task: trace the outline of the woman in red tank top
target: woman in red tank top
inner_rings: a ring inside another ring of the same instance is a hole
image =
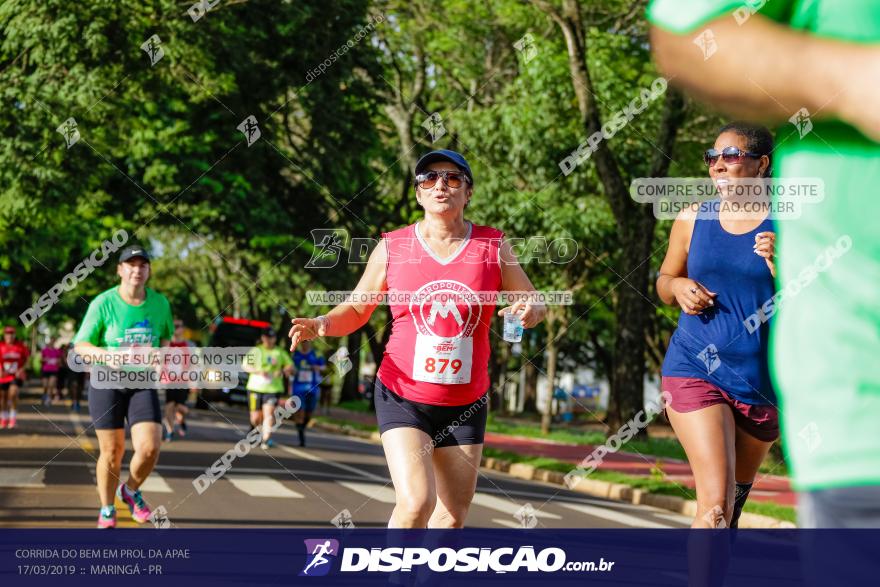
[[[500,291],[536,292],[500,230],[467,222],[463,216],[473,194],[473,177],[467,161],[457,152],[442,150],[425,154],[416,165],[416,198],[426,212],[423,221],[386,234],[371,255],[351,300],[316,318],[293,318],[290,333],[292,351],[299,342],[322,336],[345,336],[364,326],[378,303],[378,294],[387,293],[393,317],[392,332],[377,374],[375,400],[381,437],[397,498],[389,528],[462,527],[473,497],[482,451],[487,410],[489,338],[494,302],[489,297]],[[545,316],[545,306],[533,297],[497,312],[517,312],[525,329],[535,327]]]

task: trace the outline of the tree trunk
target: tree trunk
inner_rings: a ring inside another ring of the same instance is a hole
[[[345,376],[341,391],[340,401],[355,400],[360,398],[360,394],[358,390],[360,366],[360,349],[363,342],[363,329],[360,329],[348,335],[347,342],[351,364],[351,370]]]
[[[556,338],[556,333],[552,323],[547,323],[547,338],[548,342],[546,347],[547,359],[547,369],[546,373],[549,385],[549,396],[545,408],[542,413],[541,424],[542,434],[549,434],[551,425],[553,399],[555,388],[556,373],[558,354],[558,344]]]
[[[537,387],[538,373],[534,364],[530,361],[526,361],[522,371],[525,375],[524,404],[523,411],[527,413],[533,413],[537,412]]]
[[[510,355],[510,345],[505,344],[501,345],[490,345],[489,371],[490,379],[489,394],[490,410],[495,411],[504,411],[504,391],[506,386],[507,370],[507,365]]]
[[[633,202],[630,197],[626,179],[607,141],[603,140],[598,145],[591,157],[607,200],[615,217],[623,245],[623,257],[618,278],[626,282],[620,287],[615,312],[617,329],[614,342],[613,369],[610,379],[611,390],[607,420],[613,431],[629,420],[642,408],[643,384],[645,372],[645,334],[648,316],[655,311],[649,300],[647,285],[653,233],[656,220],[650,207]],[[561,12],[547,0],[532,0],[533,4],[550,16],[560,29],[565,40],[569,59],[569,68],[586,138],[602,129],[602,119],[595,102],[595,95],[587,60],[587,39],[578,0],[563,0]],[[664,177],[667,173],[677,131],[684,118],[684,102],[680,93],[668,89],[659,130],[651,163],[651,177]]]
[[[386,322],[380,335],[375,329],[369,321],[363,327],[365,335],[367,336],[370,350],[378,371],[384,356],[384,351],[390,338],[393,318],[392,317],[390,307],[383,306],[386,317]]]
[[[633,234],[626,240],[630,244],[623,249],[622,267],[623,275],[628,275],[627,284],[619,289],[616,313],[616,331],[613,356],[614,360],[611,381],[612,394],[609,402],[607,422],[613,432],[617,430],[643,408],[643,384],[646,370],[645,355],[645,333],[651,316],[655,309],[646,296],[648,287],[649,263],[645,261],[651,254],[651,233]],[[638,211],[634,212],[628,223],[629,231],[640,231],[640,224],[649,224],[642,216],[643,223],[639,222]]]

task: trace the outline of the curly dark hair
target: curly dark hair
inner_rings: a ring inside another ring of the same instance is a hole
[[[754,123],[746,121],[733,121],[720,128],[717,135],[721,135],[725,132],[732,131],[745,138],[747,143],[747,149],[760,155],[766,155],[769,160],[769,164],[764,173],[764,177],[770,177],[772,166],[773,134],[764,126]]]

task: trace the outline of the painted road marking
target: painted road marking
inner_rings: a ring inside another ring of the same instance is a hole
[[[338,484],[363,495],[381,502],[394,505],[396,501],[394,489],[388,486],[359,482],[339,481]]]
[[[282,445],[278,447],[283,451],[295,456],[305,459],[336,467],[340,469],[360,475],[365,478],[385,483],[387,479],[359,468],[342,463],[338,463],[325,457],[319,457],[309,452]]]
[[[519,529],[523,529],[522,524],[511,520],[494,518],[490,521],[497,524],[508,528]]]
[[[250,476],[238,475],[226,475],[224,478],[234,485],[239,490],[250,496],[255,497],[299,498],[300,499],[305,497],[303,495],[290,489],[277,480],[265,475],[254,475]]]
[[[141,486],[140,490],[145,492],[154,493],[173,493],[173,489],[168,484],[157,472],[153,471]]]
[[[42,488],[46,487],[44,481],[45,471],[45,467],[37,469],[32,468],[10,467],[0,468],[0,487],[9,488]]]
[[[557,505],[580,512],[587,515],[619,523],[627,526],[643,528],[671,528],[672,526],[651,521],[647,519],[604,508],[589,505],[557,502]]]
[[[521,509],[524,504],[517,503],[509,499],[504,499],[491,495],[480,493],[476,493],[472,503],[511,515],[516,515]],[[558,520],[562,519],[561,516],[550,512],[535,509],[532,513],[538,518],[542,518]]]

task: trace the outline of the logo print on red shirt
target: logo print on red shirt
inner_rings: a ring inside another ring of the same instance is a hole
[[[482,309],[476,294],[465,284],[451,280],[438,280],[427,283],[414,293],[409,309],[419,334],[450,338],[471,337],[476,327],[479,323]],[[441,352],[445,349],[436,349]]]

